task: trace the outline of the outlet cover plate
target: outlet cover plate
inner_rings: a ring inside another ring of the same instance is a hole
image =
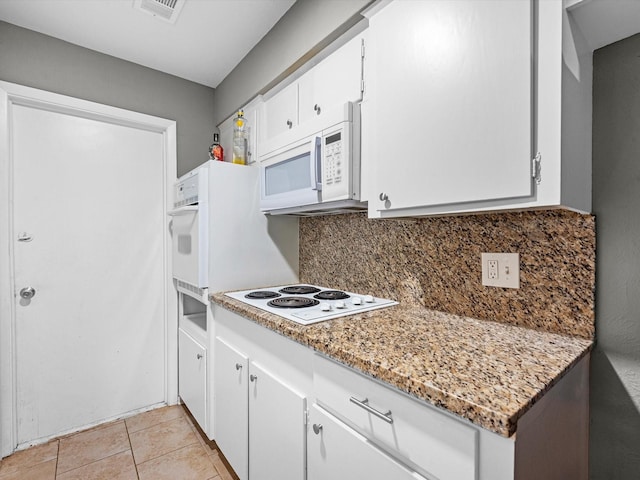
[[[482,275],[482,284],[485,286],[509,288],[520,288],[519,273],[519,253],[481,253]],[[495,262],[497,262],[497,276],[495,273]],[[492,267],[490,269],[490,261]],[[490,270],[492,273],[490,276]]]

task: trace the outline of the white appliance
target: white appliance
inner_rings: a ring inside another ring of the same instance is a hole
[[[296,127],[297,136],[293,137],[288,133],[268,144],[264,150],[270,152],[260,157],[260,207],[263,212],[271,214],[324,214],[366,209],[366,203],[360,201],[360,105],[348,102],[343,106],[324,113],[315,121]]]
[[[266,217],[259,212],[259,198],[258,168],[216,161],[207,162],[179,178],[175,185],[174,208],[169,214],[173,217],[172,225],[173,275],[178,291],[208,303],[207,292],[245,288],[251,285],[282,283],[296,281],[298,272],[298,227],[296,219],[281,217]]]
[[[230,297],[244,303],[295,322],[306,325],[377,309],[389,307],[398,304],[398,302],[369,295],[359,294],[312,285],[295,284],[269,288],[248,290],[225,293]]]

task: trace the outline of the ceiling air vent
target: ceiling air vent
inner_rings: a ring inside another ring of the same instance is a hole
[[[134,0],[134,8],[144,12],[164,21],[171,23],[175,23],[180,12],[186,0]]]

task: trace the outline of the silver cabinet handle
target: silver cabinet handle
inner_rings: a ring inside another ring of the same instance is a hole
[[[253,382],[256,380],[257,380],[257,376],[252,374],[250,376],[250,381]]]
[[[196,356],[198,360],[202,358],[204,356],[201,354],[197,354]]]
[[[291,129],[293,124],[291,120],[287,120],[286,125],[287,123],[288,128]]]
[[[317,435],[320,433],[323,428],[323,425],[321,424],[313,424],[312,428],[313,428],[314,433]]]
[[[236,370],[240,370],[242,369],[242,365],[240,363],[236,363],[235,366]]]
[[[368,403],[368,398],[362,399],[364,400],[359,400],[354,397],[350,397],[350,402],[355,404],[362,408],[368,412],[390,424],[392,424],[393,420],[391,417],[392,412],[389,409],[385,414],[371,407]]]
[[[28,242],[32,241],[33,237],[33,236],[25,232],[21,232],[18,237],[18,241],[21,242]]]
[[[21,289],[19,293],[21,298],[29,300],[34,297],[36,293],[36,290],[32,287],[25,287]]]
[[[388,195],[386,193],[382,192],[381,194],[380,192],[379,198],[381,201],[385,201],[388,200]]]
[[[317,104],[314,105],[314,110],[318,116],[321,112],[321,109],[319,105]]]

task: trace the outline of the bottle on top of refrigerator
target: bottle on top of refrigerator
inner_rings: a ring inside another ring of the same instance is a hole
[[[245,119],[243,110],[239,110],[233,121],[233,140],[232,163],[245,165],[246,163],[247,144],[246,133],[247,132]]]
[[[213,133],[213,142],[209,148],[209,159],[219,161],[224,161],[224,155],[223,148],[220,144],[219,139],[219,133]]]

